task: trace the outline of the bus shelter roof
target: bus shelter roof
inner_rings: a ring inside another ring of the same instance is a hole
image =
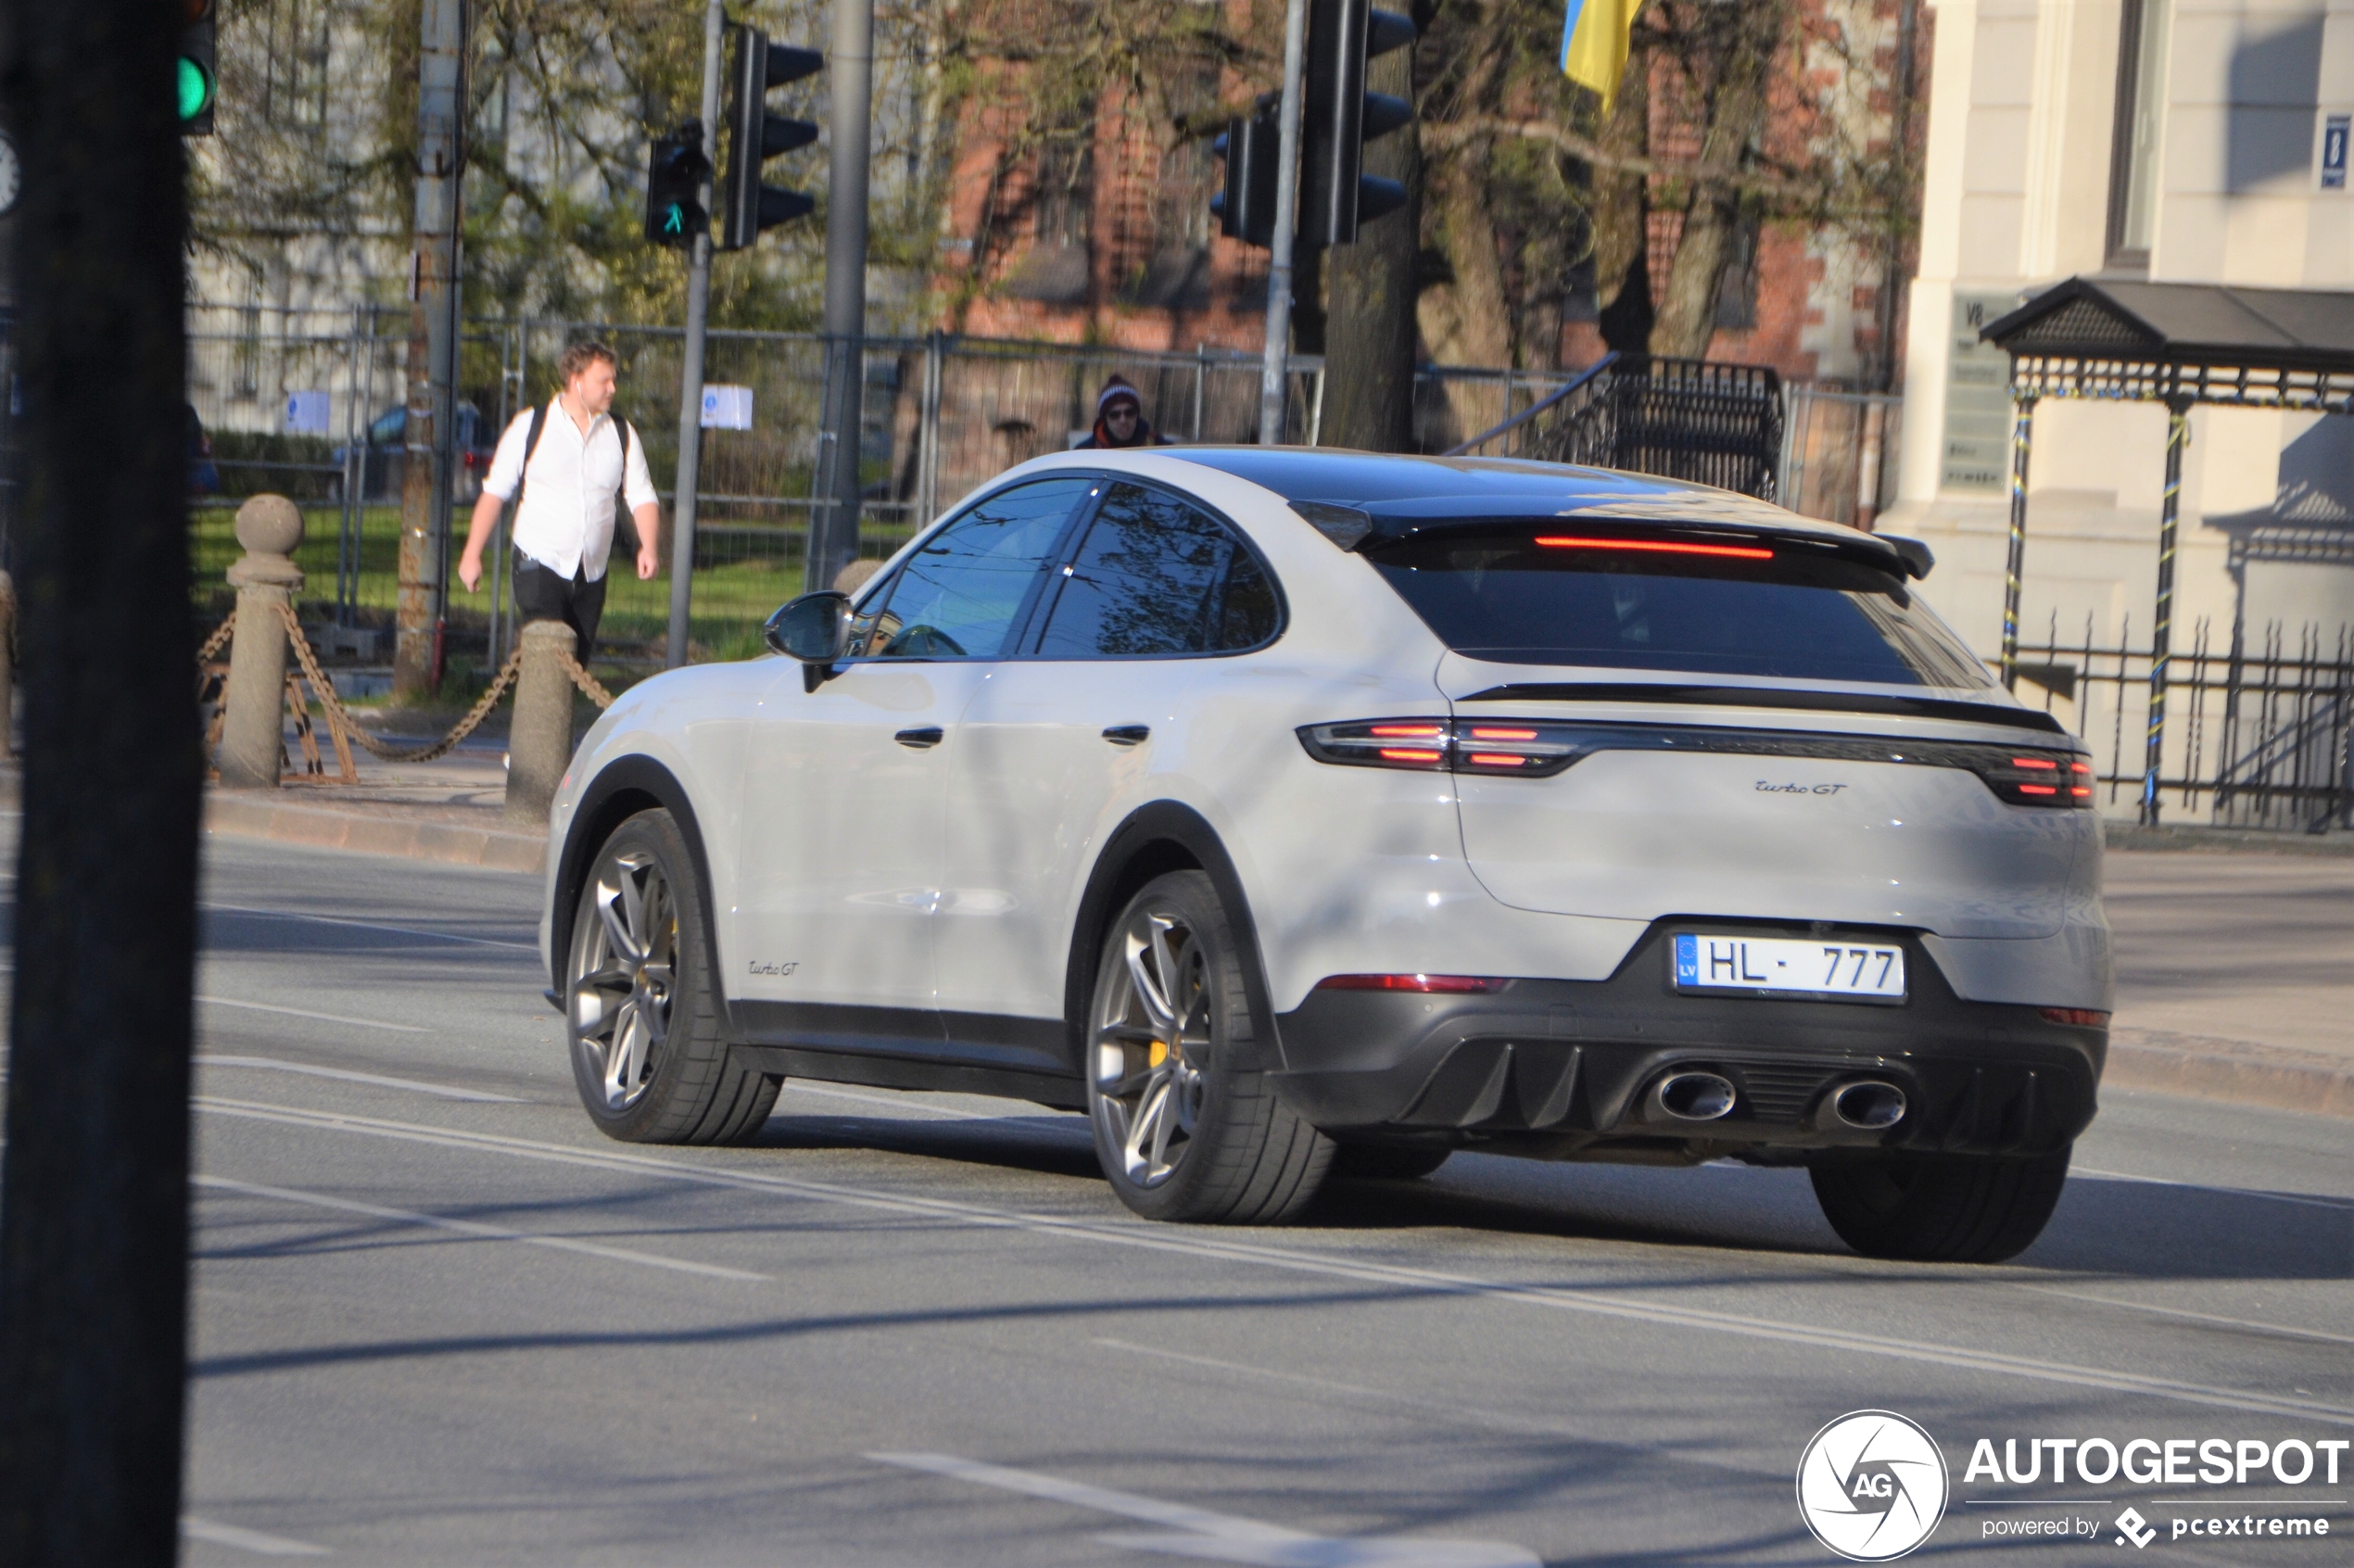
[[[2203,402],[2354,413],[2354,292],[2079,278],[2065,281],[1982,328],[1981,336],[2011,357],[2011,389],[2015,398],[2063,397],[2159,401],[2181,405]]]

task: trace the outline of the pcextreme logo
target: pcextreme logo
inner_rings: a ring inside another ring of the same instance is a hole
[[[1841,1416],[1819,1430],[1805,1447],[1797,1470],[1797,1498],[1802,1517],[1817,1539],[1841,1557],[1858,1562],[1887,1562],[1907,1554],[1934,1533],[1949,1499],[1947,1473],[1941,1451],[1926,1431],[1902,1414],[1868,1409]]]

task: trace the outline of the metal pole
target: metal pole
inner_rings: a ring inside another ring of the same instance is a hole
[[[1201,441],[1206,376],[1209,355],[1209,345],[1205,342],[1197,344],[1192,403],[1191,440],[1197,444]]]
[[[674,498],[672,555],[665,668],[676,668],[687,662],[700,462],[701,423],[709,301],[712,241],[707,223],[691,240]],[[715,168],[721,48],[725,19],[721,0],[708,0],[704,20],[703,64],[700,121],[704,157]],[[707,213],[713,205],[713,186],[707,178],[699,195]]]
[[[1261,373],[1259,443],[1266,447],[1280,443],[1283,433],[1291,318],[1304,57],[1308,0],[1287,0],[1285,36],[1284,75],[1279,112],[1279,141],[1275,224],[1272,236],[1265,340]]]
[[[942,424],[941,408],[944,373],[944,334],[936,327],[927,336],[920,439],[922,459],[919,474],[918,517],[913,521],[918,529],[927,525],[937,515],[940,466],[939,440]]]
[[[865,272],[867,259],[873,0],[835,0],[829,67],[831,110],[824,330],[828,355],[827,398],[805,565],[807,589],[828,588],[842,567],[857,557],[861,494],[860,456],[864,384]]]
[[[2000,672],[2005,689],[2015,689],[2027,502],[2027,488],[2035,396],[2015,393],[2012,441],[2012,474]]]
[[[2158,790],[2163,750],[2174,570],[2183,457],[2187,446],[2189,400],[2177,397],[2167,400],[2169,418],[2149,686],[2149,705],[2140,820],[2144,826],[2158,827],[2160,808]]]

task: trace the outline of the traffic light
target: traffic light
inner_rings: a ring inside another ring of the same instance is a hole
[[[685,247],[708,228],[708,213],[702,203],[702,185],[712,170],[703,149],[702,121],[691,118],[651,145],[644,236],[657,245]]]
[[[1226,161],[1224,190],[1211,197],[1210,211],[1220,220],[1221,233],[1256,246],[1271,247],[1275,225],[1279,142],[1279,95],[1263,95],[1250,118],[1234,120],[1213,144],[1214,153]]]
[[[179,129],[183,135],[212,135],[217,85],[216,62],[216,0],[181,0],[182,25],[175,66],[175,91]]]
[[[1298,242],[1303,248],[1353,243],[1361,223],[1403,208],[1407,191],[1398,182],[1360,173],[1364,142],[1407,125],[1413,118],[1412,105],[1405,99],[1364,91],[1368,58],[1413,43],[1418,32],[1409,18],[1372,8],[1367,0],[1310,0],[1302,121]]]
[[[771,44],[758,29],[738,24],[730,28],[726,119],[728,133],[723,175],[714,192],[723,218],[719,248],[735,249],[752,246],[762,230],[804,216],[814,209],[814,198],[801,193],[764,186],[760,182],[763,160],[813,143],[819,133],[816,124],[767,113],[766,95],[771,89],[813,74],[824,67],[824,57],[816,51]]]

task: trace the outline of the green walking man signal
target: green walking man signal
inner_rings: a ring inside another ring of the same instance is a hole
[[[699,120],[690,119],[652,144],[650,157],[644,235],[651,243],[682,248],[690,246],[695,236],[708,229],[709,216],[702,203],[702,189],[713,170],[702,149],[702,128]]]

